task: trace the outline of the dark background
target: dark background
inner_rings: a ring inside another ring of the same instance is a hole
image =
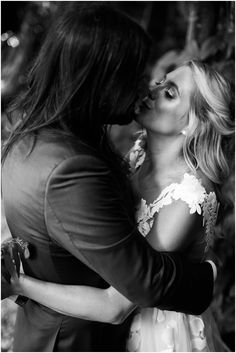
[[[146,29],[153,39],[152,50],[152,60],[156,76],[160,78],[168,71],[173,69],[184,60],[196,58],[202,60],[217,69],[234,84],[235,53],[235,2],[231,1],[178,1],[174,2],[164,1],[108,1],[109,5],[121,9],[135,19]],[[2,143],[9,136],[9,124],[5,112],[8,102],[23,89],[25,85],[27,72],[36,54],[54,16],[57,16],[57,11],[63,11],[64,6],[76,6],[77,2],[63,1],[1,1],[2,29],[1,28],[2,63]],[[225,210],[221,221],[217,228],[218,237],[213,248],[221,261],[221,266],[215,287],[215,293],[212,305],[213,312],[223,339],[233,352],[235,348],[235,322],[234,305],[235,301],[234,288],[235,253],[234,232],[234,157],[232,153],[232,172],[222,189],[231,201],[232,205]],[[2,303],[2,334],[1,351],[10,351],[12,346],[12,335],[14,328],[16,305],[5,299]],[[134,141],[134,133],[138,128],[135,122],[126,127],[114,127],[111,132],[113,141],[122,154],[126,153]],[[4,210],[2,210],[2,241],[10,235],[4,218]]]

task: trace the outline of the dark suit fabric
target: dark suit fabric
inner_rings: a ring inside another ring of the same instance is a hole
[[[178,254],[164,254],[155,252],[137,231],[135,226],[133,205],[129,190],[123,187],[101,153],[82,142],[52,138],[46,133],[40,133],[30,154],[30,139],[26,139],[17,144],[9,154],[2,168],[2,187],[4,207],[7,221],[13,237],[19,236],[30,243],[32,256],[23,264],[25,273],[42,280],[66,284],[81,284],[104,288],[110,284],[136,304],[145,307],[158,306],[159,308],[197,314],[205,310],[211,299],[213,286],[212,271],[210,264],[192,265],[184,262]],[[14,351],[121,351],[125,349],[125,342],[131,317],[123,325],[112,325],[71,318],[55,312],[30,300],[23,308],[19,308],[17,317],[14,347]]]

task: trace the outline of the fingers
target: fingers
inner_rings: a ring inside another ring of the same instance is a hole
[[[1,244],[1,255],[3,255],[6,251],[6,253],[10,253],[13,259],[15,260],[17,268],[18,270],[19,262],[21,258],[22,262],[24,259],[28,259],[30,256],[29,247],[29,243],[17,237],[18,238],[14,238],[8,239]],[[20,259],[19,258],[19,257],[20,254]]]
[[[1,255],[5,254],[3,253],[7,251],[8,251],[9,248],[11,243],[12,243],[13,239],[12,238],[8,238],[10,239],[7,239],[3,242],[1,244]]]
[[[16,270],[17,276],[19,276],[20,270],[20,265],[19,252],[22,251],[19,247],[17,243],[14,242],[14,239],[11,240],[13,241],[8,241],[5,243],[3,243],[3,245],[1,248],[1,255],[5,262],[6,260],[6,256],[10,256],[11,260],[12,260]],[[9,262],[8,263],[9,265]],[[7,264],[6,265],[7,267]]]
[[[30,255],[29,246],[27,245],[24,250],[24,258],[27,259],[31,256]]]
[[[18,277],[16,270],[15,264],[14,263],[10,255],[10,254],[5,252],[3,255],[3,261],[4,259],[6,269],[9,273],[12,278],[14,278]]]
[[[17,244],[17,248],[20,254],[21,259],[23,258],[28,259],[30,256],[29,248],[29,244],[28,242],[23,240],[18,237],[14,239],[15,241],[16,246]]]
[[[2,300],[11,296],[15,294],[14,292],[14,288],[11,283],[8,283],[3,276],[2,274],[1,277],[1,300]]]
[[[21,261],[30,257],[29,248],[28,249],[29,244],[25,241],[17,237],[18,238],[14,238],[8,239],[1,244],[1,252],[2,272],[3,276],[9,284],[11,280],[11,276],[14,279],[19,278],[20,274],[20,271]]]
[[[14,263],[16,268],[17,275],[19,278],[20,268],[20,264],[21,264],[19,256],[18,248],[14,246],[11,249],[12,253],[11,254],[11,258],[14,259]]]
[[[4,278],[9,284],[10,282],[10,275],[6,268],[5,263],[3,257],[1,260],[1,272],[2,278]]]
[[[1,244],[1,253],[2,275],[2,279],[1,283],[2,287],[3,295],[2,299],[7,297],[12,294],[14,287],[19,280],[20,275],[21,259],[23,260],[30,257],[28,246],[30,245],[26,242],[19,238],[10,239]]]

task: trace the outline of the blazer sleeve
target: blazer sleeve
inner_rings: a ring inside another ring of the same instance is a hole
[[[211,265],[207,263],[193,265],[187,262],[178,253],[161,253],[154,250],[137,230],[129,215],[124,197],[120,191],[119,186],[111,171],[104,162],[95,156],[79,155],[65,160],[53,169],[47,181],[45,196],[45,222],[50,237],[61,246],[97,273],[106,281],[131,301],[142,307],[158,307],[162,309],[178,311],[193,314],[200,314],[205,310],[211,301],[213,289],[213,274]]]

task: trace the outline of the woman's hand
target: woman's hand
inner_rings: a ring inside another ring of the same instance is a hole
[[[8,298],[14,295],[14,291],[12,286],[11,283],[8,282],[3,275],[2,273],[1,275],[1,300],[6,299],[4,298]]]
[[[1,244],[1,267],[2,271],[1,280],[1,300],[11,296],[20,294],[20,267],[22,258],[29,258],[29,254],[28,243],[23,241],[19,238],[11,239],[6,241]]]
[[[19,273],[18,269],[20,261],[19,259],[15,262],[8,252],[4,252],[1,259],[1,266],[2,270],[1,281],[1,299],[3,299],[16,295],[20,294],[19,283]]]

